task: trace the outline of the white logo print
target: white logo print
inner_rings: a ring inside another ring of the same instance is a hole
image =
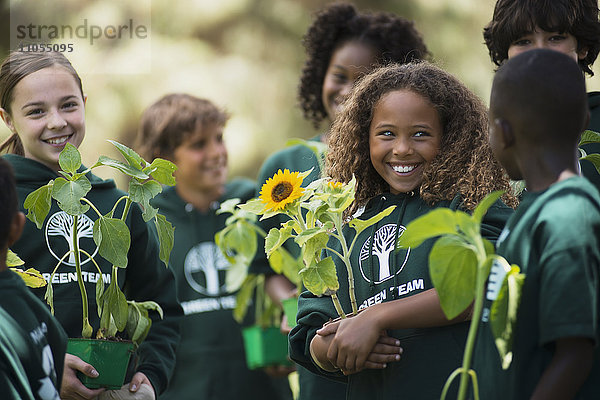
[[[72,240],[74,218],[62,210],[52,215],[49,219],[46,225],[45,234],[46,242],[50,253],[59,261],[67,252],[73,250]],[[77,225],[78,231],[77,240],[79,248],[85,250],[90,253],[92,258],[97,254],[98,249],[93,240],[93,221],[87,216],[83,214],[79,216]],[[74,253],[70,253],[67,259],[63,260],[63,263],[70,266],[75,266],[75,257]],[[81,264],[89,263],[90,257],[81,254]]]
[[[184,261],[184,272],[187,282],[196,292],[210,296],[217,296],[226,293],[225,286],[224,271],[229,267],[229,263],[216,245],[212,242],[205,242],[197,245],[190,249]]]
[[[375,233],[373,239],[373,244],[371,247],[371,237],[367,238],[360,251],[359,258],[359,265],[361,273],[366,282],[378,284],[393,277],[390,270],[390,255],[395,248],[396,238],[401,236],[406,227],[400,226],[401,232],[396,237],[397,224],[387,224],[378,229]],[[371,274],[368,259],[371,254],[377,257],[379,268],[379,274],[370,278]],[[406,264],[411,249],[408,249],[405,257],[394,276],[400,273]]]

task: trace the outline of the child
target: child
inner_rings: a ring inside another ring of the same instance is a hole
[[[222,201],[238,197],[244,202],[254,196],[255,184],[248,180],[237,179],[227,183],[227,151],[223,138],[223,130],[229,116],[209,101],[185,94],[171,94],[163,97],[149,107],[143,114],[139,130],[138,141],[141,152],[150,159],[157,157],[169,159],[177,165],[177,186],[167,188],[155,199],[154,204],[175,227],[175,245],[171,255],[171,264],[176,277],[178,297],[184,309],[185,316],[181,322],[181,340],[177,353],[176,364],[170,388],[161,398],[168,399],[242,399],[280,399],[273,381],[261,370],[252,371],[247,368],[240,325],[234,320],[232,312],[236,302],[236,293],[228,291],[225,285],[225,274],[229,264],[214,242],[214,234],[225,227],[226,214],[215,214]]]
[[[536,48],[546,48],[558,51],[568,55],[577,61],[583,73],[593,76],[591,68],[600,50],[600,22],[598,18],[598,0],[547,0],[542,2],[534,0],[498,0],[495,7],[493,18],[484,30],[484,38],[493,62],[499,66],[508,59],[523,52]],[[588,129],[600,132],[600,92],[590,92],[589,97],[589,105],[592,116]],[[584,160],[581,164],[582,173],[600,190],[600,176],[590,161]],[[587,153],[600,153],[600,144],[589,144],[582,146]]]
[[[3,399],[58,399],[64,364],[67,337],[63,329],[50,313],[46,306],[29,291],[20,277],[8,269],[6,264],[7,250],[20,236],[25,220],[24,214],[18,211],[17,196],[13,172],[9,164],[0,158],[0,236],[0,391]]]
[[[348,399],[403,397],[407,399],[438,399],[444,383],[451,372],[460,365],[468,327],[469,309],[450,322],[442,312],[437,295],[429,277],[428,257],[433,241],[414,249],[394,251],[396,240],[410,221],[437,207],[471,210],[487,193],[499,189],[509,190],[509,181],[493,157],[488,143],[486,109],[482,102],[454,77],[427,62],[385,66],[364,77],[355,87],[343,110],[334,123],[330,134],[327,173],[334,181],[349,182],[353,175],[357,178],[356,200],[348,213],[366,219],[391,205],[397,206],[393,213],[359,235],[350,258],[354,274],[356,299],[362,311],[356,316],[323,326],[329,319],[337,316],[330,298],[314,296],[304,291],[299,300],[298,324],[290,333],[290,351],[292,359],[316,372],[338,378],[348,375]],[[483,222],[482,235],[491,240],[496,239],[512,210],[499,202],[490,209]],[[378,362],[372,349],[382,332],[400,341],[403,351],[399,362]],[[338,294],[346,311],[350,310],[345,268],[334,254],[340,286]],[[504,197],[507,204],[516,205],[515,197],[507,193]],[[343,232],[351,242],[354,231],[348,227]]]
[[[329,125],[335,118],[355,82],[377,64],[400,63],[427,57],[428,51],[419,33],[411,21],[389,13],[359,13],[353,5],[346,3],[334,3],[323,8],[315,17],[304,38],[304,44],[307,56],[300,80],[298,97],[305,118],[311,121],[317,129],[324,120]],[[264,162],[258,175],[258,182],[263,183],[279,170],[306,171],[313,168],[313,172],[304,180],[304,186],[321,176],[318,160],[313,152],[305,146],[297,145],[282,150],[272,155]],[[313,399],[329,395],[332,400],[344,398],[345,389],[343,385],[320,378],[300,368],[300,400]],[[281,275],[271,275],[267,281],[267,290],[277,303],[296,295],[294,285]],[[287,220],[282,215],[263,220],[262,228],[267,232]],[[253,265],[254,270],[272,274],[265,258]],[[296,257],[301,252],[295,243],[288,241],[286,248]],[[327,133],[311,140],[327,143]],[[286,334],[287,320],[285,315],[282,324]]]
[[[519,265],[526,276],[513,335],[513,358],[509,370],[503,372],[488,322],[489,306],[497,294],[496,281],[500,282],[505,272],[494,264],[491,275],[496,278],[488,283],[486,302],[476,346],[474,367],[478,374],[481,399],[596,399],[600,397],[600,353],[597,346],[600,332],[598,319],[600,258],[600,198],[596,189],[585,179],[577,176],[577,160],[575,151],[580,134],[587,124],[588,116],[584,79],[573,60],[563,54],[545,49],[538,49],[515,57],[499,68],[494,79],[490,103],[490,142],[495,155],[512,179],[525,179],[528,189],[520,205],[507,224],[498,242],[498,251],[509,263]]]
[[[27,195],[57,176],[59,154],[67,142],[79,147],[85,135],[84,104],[85,100],[79,76],[62,53],[45,53],[11,52],[0,68],[0,115],[13,134],[0,148],[13,153],[3,156],[13,167],[16,172],[17,191],[21,208]],[[126,269],[119,269],[119,283],[124,289],[128,299],[139,301],[153,300],[160,304],[164,312],[164,319],[155,316],[148,336],[138,349],[139,359],[129,385],[130,392],[137,392],[142,384],[149,385],[157,396],[166,389],[174,362],[175,347],[179,338],[178,323],[181,308],[177,302],[173,274],[160,262],[156,235],[142,219],[140,206],[134,204],[126,221],[132,234],[132,241],[128,256],[129,264]],[[58,260],[54,254],[63,254],[65,243],[59,236],[45,235],[47,225],[60,210],[54,202],[42,230],[38,229],[30,220],[26,221],[23,234],[12,248],[25,262],[49,276]],[[81,333],[81,313],[80,294],[77,281],[71,278],[54,282],[54,305],[57,317],[69,337],[79,337]],[[63,398],[94,398],[104,389],[89,390],[75,376],[76,370],[94,378],[97,374],[93,367],[75,356],[67,354],[61,392]],[[111,180],[104,181],[88,173],[92,187],[87,196],[105,215],[123,194]],[[112,267],[109,261],[96,257],[105,279],[109,279]],[[92,240],[82,239],[79,246],[90,254],[95,254],[96,248]],[[96,313],[91,312],[90,323],[96,330],[99,322]],[[90,262],[82,265],[84,271],[96,273],[95,266]],[[95,293],[95,283],[86,282],[88,293]],[[96,310],[95,297],[90,296],[90,310]],[[42,299],[44,294],[44,289],[34,291]]]

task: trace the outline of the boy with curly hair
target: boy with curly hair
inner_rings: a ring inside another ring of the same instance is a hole
[[[45,399],[58,399],[64,366],[67,341],[66,333],[44,304],[27,288],[21,278],[15,273],[9,270],[6,263],[8,248],[20,237],[25,221],[25,215],[18,211],[18,203],[14,177],[11,166],[0,158],[0,244],[0,391],[3,399]]]
[[[514,215],[508,222],[497,243],[497,252],[510,263],[520,266],[525,278],[513,333],[512,362],[507,370],[503,371],[489,321],[490,305],[496,298],[505,273],[503,268],[496,264],[492,266],[475,352],[474,367],[478,375],[481,398],[486,400],[503,399],[600,399],[600,351],[598,346],[600,331],[598,312],[600,304],[600,196],[594,186],[578,174],[576,150],[580,134],[589,119],[584,79],[573,59],[559,52],[541,48],[514,57],[500,67],[494,78],[490,102],[490,143],[495,155],[512,179],[524,179],[528,189]]]
[[[582,72],[590,76],[594,75],[591,68],[600,50],[600,22],[598,18],[598,0],[497,0],[492,20],[484,29],[483,36],[493,63],[499,66],[507,60],[525,51],[537,48],[545,48],[562,52],[577,61]],[[588,129],[600,132],[600,92],[589,92],[588,99],[591,117]],[[581,163],[582,174],[600,188],[600,176],[591,162],[584,159]],[[600,153],[600,144],[584,144],[583,149],[588,153]]]

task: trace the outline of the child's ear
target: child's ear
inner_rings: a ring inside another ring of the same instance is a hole
[[[0,108],[0,116],[6,125],[11,131],[13,134],[17,134],[13,123],[12,118],[6,109]]]
[[[15,215],[11,223],[10,229],[8,237],[8,247],[15,243],[20,237],[24,227],[25,223],[25,217],[24,213],[19,211]]]
[[[86,105],[87,97],[87,96],[85,93],[83,96],[83,100],[84,106]]]
[[[577,50],[577,52],[578,60],[582,60],[586,58],[588,53],[588,48],[586,47],[582,47],[582,48]]]
[[[502,118],[496,118],[494,121],[497,130],[500,134],[500,142],[503,149],[509,148],[514,145],[515,139],[512,127],[508,121]]]

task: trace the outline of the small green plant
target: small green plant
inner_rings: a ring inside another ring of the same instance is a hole
[[[586,160],[592,162],[599,174],[600,172],[600,154],[588,154],[580,147],[583,145],[593,143],[600,143],[600,133],[589,130],[585,130],[582,135],[579,144],[580,160]]]
[[[265,219],[281,213],[291,218],[279,228],[272,228],[265,237],[265,251],[269,260],[285,258],[285,253],[280,252],[285,241],[291,238],[301,247],[302,268],[297,272],[305,288],[317,296],[327,295],[331,297],[335,308],[341,318],[345,318],[346,314],[337,296],[339,285],[335,266],[332,256],[322,258],[323,250],[328,250],[342,261],[348,271],[349,293],[353,314],[358,312],[354,291],[354,280],[349,258],[355,242],[347,243],[342,231],[344,223],[343,212],[353,203],[356,183],[354,178],[347,184],[332,182],[326,177],[312,182],[305,188],[300,187],[303,180],[312,170],[301,172],[279,171],[262,186],[261,196],[238,206],[243,210]],[[356,231],[356,236],[365,229],[391,213],[395,207],[391,206],[368,220],[353,219],[347,224]],[[327,245],[332,238],[340,242],[341,253]]]
[[[412,221],[398,240],[398,247],[405,248],[418,246],[428,239],[440,237],[433,246],[429,256],[429,268],[433,284],[438,293],[442,309],[449,320],[455,318],[473,304],[473,310],[462,365],[450,375],[443,389],[441,400],[445,398],[451,383],[456,377],[460,376],[458,400],[465,400],[468,391],[469,376],[472,380],[474,397],[479,400],[476,372],[471,368],[472,355],[483,306],[486,283],[493,263],[503,268],[506,273],[500,292],[491,309],[490,322],[495,339],[503,364],[503,368],[508,368],[512,359],[512,334],[517,312],[524,276],[516,265],[511,265],[502,257],[496,254],[493,244],[481,236],[480,227],[483,217],[491,205],[502,195],[503,191],[496,191],[484,198],[475,209],[472,215],[459,211],[455,211],[445,208],[438,208]]]
[[[162,310],[158,304],[152,301],[141,302],[127,301],[117,282],[117,272],[119,268],[126,268],[128,263],[128,253],[131,239],[129,230],[125,222],[132,203],[137,202],[143,210],[142,216],[146,222],[154,220],[160,243],[160,258],[167,266],[174,239],[174,230],[171,224],[150,205],[150,200],[163,190],[161,185],[175,185],[173,174],[176,168],[170,161],[156,158],[151,164],[147,162],[131,149],[117,142],[110,141],[122,155],[126,162],[116,160],[101,155],[95,165],[87,169],[82,168],[81,157],[77,148],[68,143],[59,156],[60,176],[31,193],[25,200],[24,206],[28,211],[27,217],[41,228],[51,207],[52,201],[56,201],[60,209],[73,218],[73,229],[69,251],[59,261],[54,269],[48,282],[45,298],[54,313],[52,280],[59,267],[67,257],[74,257],[75,269],[82,300],[82,338],[92,338],[93,330],[89,322],[88,298],[82,275],[80,256],[84,255],[90,259],[101,274],[100,268],[92,256],[78,246],[78,219],[91,208],[98,216],[93,225],[93,239],[98,248],[98,254],[112,264],[111,282],[105,290],[103,279],[97,279],[95,295],[101,325],[96,333],[96,338],[105,338],[114,337],[118,332],[127,331],[130,340],[138,344],[145,338],[150,328],[151,320],[148,315],[149,310],[157,311],[162,319]],[[86,196],[91,189],[91,184],[85,175],[93,169],[100,166],[107,166],[119,170],[130,178],[128,193],[118,200],[107,214],[102,214]],[[122,213],[116,216],[117,208],[122,203]]]

